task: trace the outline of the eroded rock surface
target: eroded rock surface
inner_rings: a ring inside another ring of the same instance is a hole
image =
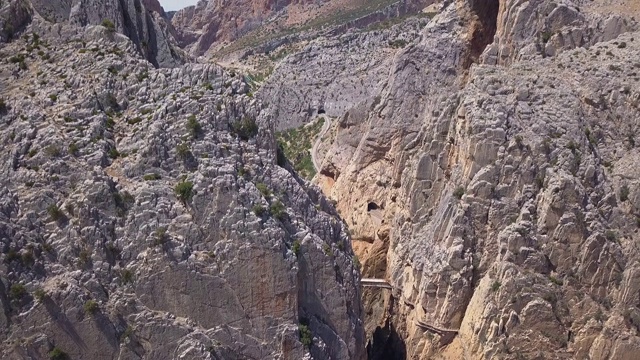
[[[128,0],[124,1],[108,0],[91,0],[87,1],[73,0],[9,0],[0,11],[0,27],[6,30],[6,23],[10,23],[11,33],[20,31],[32,21],[36,21],[34,27],[38,27],[40,32],[59,35],[63,39],[67,39],[72,36],[79,36],[78,29],[88,25],[107,25],[112,32],[118,32],[124,34],[131,39],[140,53],[156,67],[175,67],[185,62],[186,56],[178,46],[174,38],[175,32],[163,9],[156,0]],[[5,30],[2,39],[10,38]]]
[[[351,245],[345,226],[319,190],[299,178],[277,157],[272,123],[261,102],[248,94],[249,86],[240,75],[231,75],[218,66],[192,64],[170,69],[158,69],[138,56],[137,44],[124,35],[101,26],[77,27],[37,20],[1,48],[0,81],[0,141],[3,147],[0,163],[0,233],[2,263],[0,267],[0,358],[48,358],[56,351],[82,359],[329,359],[364,359],[364,343],[358,269],[353,266]],[[74,7],[73,14],[89,9]],[[118,30],[125,26],[114,19]],[[309,348],[301,343],[310,340]]]
[[[423,29],[420,40],[407,46],[394,60],[379,101],[373,98],[349,109],[339,122],[319,179],[349,225],[360,252],[365,277],[386,278],[395,289],[388,294],[364,297],[369,331],[373,320],[384,334],[373,349],[380,354],[395,349],[406,352],[408,358],[597,358],[633,358],[640,348],[637,317],[639,306],[632,278],[637,270],[638,231],[636,153],[638,106],[640,33],[633,15],[638,8],[628,2],[580,1],[467,1],[447,2],[441,12]],[[459,332],[453,337],[432,333],[418,323]]]

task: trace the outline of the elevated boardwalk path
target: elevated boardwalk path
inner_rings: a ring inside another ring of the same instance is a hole
[[[387,281],[383,279],[368,278],[364,278],[360,280],[363,287],[370,287],[379,288],[392,289],[392,287]]]
[[[459,330],[455,329],[446,329],[435,327],[417,319],[416,324],[417,326],[423,329],[441,336],[450,335],[457,335]]]

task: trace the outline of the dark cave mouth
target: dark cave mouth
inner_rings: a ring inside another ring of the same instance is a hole
[[[465,68],[469,68],[473,63],[477,63],[480,57],[488,45],[493,43],[497,28],[498,17],[500,9],[500,5],[499,0],[474,0],[471,5],[471,9],[473,16],[472,22],[470,25],[471,37],[469,45],[469,56],[465,64]]]

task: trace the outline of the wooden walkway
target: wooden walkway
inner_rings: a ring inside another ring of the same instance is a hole
[[[383,279],[368,278],[364,278],[360,280],[363,287],[370,287],[379,288],[392,289],[392,287],[387,281]]]
[[[450,335],[457,335],[459,330],[455,329],[444,329],[433,326],[417,319],[416,324],[416,325],[421,328],[430,332],[437,334],[441,336]]]

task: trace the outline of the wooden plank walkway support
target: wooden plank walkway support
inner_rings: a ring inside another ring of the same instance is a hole
[[[433,326],[417,319],[416,324],[417,326],[423,329],[442,336],[442,335],[449,334],[458,334],[459,330],[455,329],[444,329]]]
[[[440,345],[442,346],[450,344],[457,335],[460,330],[454,329],[444,329],[436,327],[419,320],[417,320],[416,325],[424,330],[431,332],[440,336]]]
[[[379,288],[392,289],[392,287],[387,281],[383,279],[368,278],[364,278],[360,280],[363,287],[370,287]]]

